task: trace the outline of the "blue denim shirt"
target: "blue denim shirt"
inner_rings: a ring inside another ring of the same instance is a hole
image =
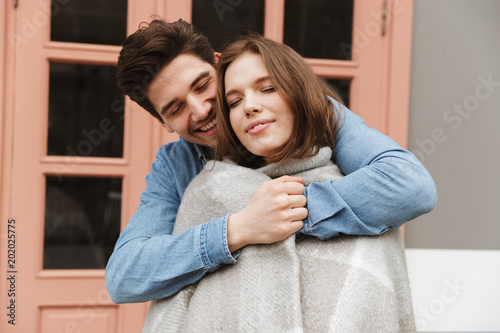
[[[141,202],[136,212],[120,235],[106,268],[106,286],[112,300],[117,303],[140,302],[165,298],[222,266],[235,263],[238,255],[229,253],[226,236],[227,216],[192,227],[177,235],[172,235],[177,212],[184,192],[189,183],[201,170],[205,162],[197,146],[180,139],[176,142],[168,143],[160,148],[146,178],[147,186],[140,198]],[[427,171],[413,154],[403,149],[387,136],[365,125],[363,120],[347,109],[343,107],[343,125],[336,136],[336,144],[332,158],[346,176],[340,180],[309,184],[305,190],[309,214],[300,233],[326,239],[341,234],[368,235],[377,235],[391,228],[397,228],[405,222],[433,209],[437,199],[435,184]]]

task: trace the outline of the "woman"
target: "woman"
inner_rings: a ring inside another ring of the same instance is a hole
[[[268,245],[252,245],[242,248],[236,265],[223,267],[170,298],[152,304],[144,328],[145,332],[179,331],[280,332],[410,332],[415,330],[403,246],[399,230],[391,230],[379,236],[341,236],[322,241],[312,237],[302,237],[298,242],[293,235],[285,241]],[[175,225],[174,234],[205,220],[212,215],[219,216],[240,211],[262,182],[285,174],[303,177],[305,185],[311,182],[343,177],[339,170],[330,160],[334,143],[331,139],[341,123],[341,105],[338,98],[312,71],[298,54],[286,46],[258,36],[247,36],[228,46],[220,57],[218,67],[218,131],[217,162],[208,165],[207,169],[195,178],[185,192]],[[198,207],[195,211],[188,209],[194,205]]]

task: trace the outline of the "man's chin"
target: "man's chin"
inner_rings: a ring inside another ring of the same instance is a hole
[[[196,143],[211,148],[215,148],[217,138],[216,133],[217,135],[217,131],[215,127],[209,131],[206,132],[196,131],[194,136],[196,139]]]

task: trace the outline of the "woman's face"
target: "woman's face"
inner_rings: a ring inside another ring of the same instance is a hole
[[[234,132],[243,145],[253,154],[264,158],[274,156],[281,147],[291,139],[295,117],[292,110],[286,101],[278,94],[260,55],[247,52],[240,56],[228,66],[225,76],[225,98],[230,111],[229,118]]]

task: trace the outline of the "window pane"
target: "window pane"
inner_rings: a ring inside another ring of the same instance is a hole
[[[284,43],[290,46],[303,56],[309,58],[338,59],[351,60],[351,53],[353,22],[353,0],[338,0],[334,1],[314,0],[286,0],[285,5],[285,14]]]
[[[103,157],[123,157],[123,133],[124,129],[123,112],[123,101],[122,96],[116,84],[115,67],[109,66],[90,65],[66,63],[58,63],[52,62],[50,67],[49,114],[48,137],[48,155],[90,156]]]
[[[326,79],[326,82],[339,94],[343,101],[345,105],[349,108],[350,96],[350,85],[351,81],[349,80],[333,79]]]
[[[120,231],[121,194],[122,180],[118,178],[99,178],[46,176],[46,185],[45,230],[44,241],[44,269],[81,269],[104,268],[112,252]]]
[[[121,45],[126,36],[127,8],[127,0],[52,0],[51,37],[52,41],[117,45]]]
[[[252,30],[262,34],[264,30],[264,0],[233,0],[217,1],[193,0],[192,23],[208,37],[211,44],[216,51],[221,51],[226,38],[230,36],[232,32],[243,29]]]

